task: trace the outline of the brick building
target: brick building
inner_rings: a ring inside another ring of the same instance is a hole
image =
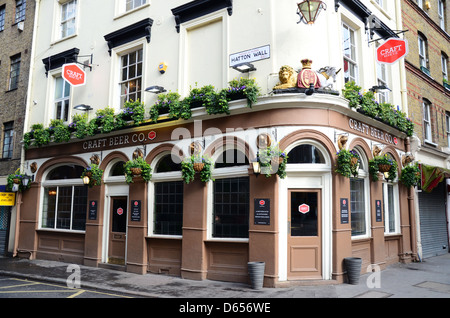
[[[31,56],[35,9],[35,1],[17,0],[0,0],[0,7],[0,124],[0,192],[5,192],[6,177],[20,167],[22,152],[21,140],[22,140],[25,117],[26,104]],[[0,206],[0,256],[13,247],[6,247],[14,241],[10,239],[14,234],[14,230],[8,231],[9,225],[15,217],[15,207],[7,206]]]
[[[415,124],[415,130],[416,140],[412,142],[412,151],[414,156],[422,165],[422,186],[430,181],[429,176],[437,172],[439,177],[436,181],[434,188],[419,188],[415,194],[417,199],[416,214],[418,221],[417,236],[419,255],[426,257],[448,252],[448,214],[446,210],[447,194],[445,177],[448,176],[449,161],[450,149],[450,87],[448,83],[449,78],[448,74],[450,49],[450,37],[448,33],[449,1],[439,0],[432,1],[418,0],[403,0],[402,11],[403,28],[407,30],[405,36],[409,44],[409,52],[405,61],[409,114]]]

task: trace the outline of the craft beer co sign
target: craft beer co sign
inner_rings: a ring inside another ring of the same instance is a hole
[[[70,85],[75,87],[77,86],[81,86],[86,84],[86,75],[83,69],[81,69],[78,65],[74,63],[69,63],[71,64],[65,64],[63,65],[62,76]]]
[[[390,38],[383,44],[377,48],[377,62],[387,64],[392,64],[396,62],[401,58],[408,54],[408,45],[407,41],[402,39],[396,38]]]

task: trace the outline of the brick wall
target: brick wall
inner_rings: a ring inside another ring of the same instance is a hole
[[[443,51],[448,57],[450,54],[450,36],[440,28],[437,7],[437,0],[433,1],[429,1],[431,6],[429,10],[423,10],[418,7],[415,0],[402,0],[402,10],[403,30],[410,30],[404,34],[409,43],[409,53],[405,59],[408,96],[409,115],[417,125],[415,131],[418,137],[423,141],[423,109],[422,102],[424,98],[431,102],[431,109],[430,109],[432,133],[432,140],[436,149],[441,150],[445,147],[449,146],[447,142],[445,114],[450,111],[450,90],[446,89],[443,84],[443,80],[441,58]],[[420,69],[418,37],[420,33],[426,37],[428,50],[428,67],[431,75],[428,75]],[[449,17],[447,15],[447,26]]]
[[[0,150],[3,150],[3,127],[4,123],[13,121],[14,125],[13,152],[12,159],[4,159],[0,151],[0,176],[4,176],[16,170],[20,166],[21,147],[20,143],[23,135],[24,119],[25,114],[31,52],[33,27],[34,21],[35,1],[27,1],[26,6],[26,12],[23,31],[18,30],[18,26],[15,22],[15,0],[0,0],[0,7],[5,6],[5,21],[4,30],[0,31]],[[18,88],[14,90],[9,90],[10,68],[10,58],[20,53],[21,58]]]

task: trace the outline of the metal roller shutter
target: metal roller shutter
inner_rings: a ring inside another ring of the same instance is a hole
[[[9,212],[10,208],[8,207],[0,207],[0,255],[4,255],[6,251],[7,236],[8,230],[9,216]]]
[[[441,182],[430,194],[423,191],[419,194],[419,205],[420,225],[420,229],[422,249],[422,257],[425,258],[444,254],[448,252],[448,237],[447,228],[446,203],[445,182]]]

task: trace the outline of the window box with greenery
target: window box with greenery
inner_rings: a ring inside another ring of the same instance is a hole
[[[66,142],[70,140],[71,136],[71,133],[68,126],[64,124],[63,120],[57,119],[53,119],[55,120],[51,120],[49,130],[50,133],[53,137],[53,141],[58,143],[62,142]]]
[[[24,145],[26,150],[31,145],[41,147],[39,146],[47,145],[50,141],[50,133],[49,129],[44,128],[43,124],[35,124],[31,126],[31,131],[25,134],[24,137]]]
[[[352,177],[356,177],[358,174],[358,170],[360,159],[358,154],[354,150],[350,151],[346,149],[341,149],[337,154],[337,161],[336,172],[348,178]]]
[[[108,133],[114,130],[115,128],[115,112],[113,108],[107,107],[106,108],[97,110],[96,113],[96,123],[101,133]]]
[[[117,128],[121,128],[128,125],[128,123],[132,121],[134,126],[138,126],[144,121],[145,109],[145,105],[138,100],[136,101],[129,101],[125,102],[124,107],[121,113],[117,114],[115,117]]]
[[[265,174],[267,178],[272,176],[271,175],[275,173],[283,180],[286,176],[286,169],[287,161],[288,157],[284,151],[280,150],[279,145],[273,147],[271,146],[258,150],[257,160],[260,164],[261,169],[261,173]]]
[[[389,155],[385,154],[386,155],[375,156],[373,159],[369,160],[369,172],[372,178],[372,181],[379,181],[378,174],[379,172],[383,173],[387,181],[394,181],[397,176],[397,168],[398,166],[395,160],[392,159]]]
[[[256,83],[255,79],[249,79],[240,77],[242,78],[237,79],[233,79],[233,80],[229,82],[229,87],[226,91],[227,97],[231,100],[243,99],[247,99],[247,107],[252,107],[252,105],[256,103],[258,98],[260,94],[260,88]]]
[[[343,95],[349,102],[349,107],[355,109],[359,112],[393,127],[403,132],[408,136],[412,136],[414,131],[414,123],[408,118],[404,112],[400,111],[399,107],[395,108],[392,104],[386,103],[379,104],[374,98],[374,94],[372,91],[361,93],[361,87],[357,85],[352,81],[346,83],[344,88],[342,91]]]
[[[199,173],[200,179],[203,182],[209,182],[212,178],[212,173],[213,165],[210,159],[204,156],[198,155],[192,155],[181,162],[182,177],[185,183],[188,184],[194,180],[196,173]]]
[[[17,189],[18,192],[22,192],[25,190],[29,189],[31,185],[31,182],[28,182],[26,186],[24,185],[22,180],[24,179],[25,175],[20,173],[20,168],[19,168],[12,174],[8,175],[7,179],[6,190],[9,191],[13,191],[14,186],[16,185]]]
[[[137,157],[137,158],[126,162],[124,165],[124,171],[127,184],[128,183],[133,183],[133,178],[136,177],[141,176],[146,182],[150,181],[150,180],[152,176],[152,170],[149,164],[141,157]]]
[[[89,183],[88,185],[90,188],[94,186],[100,186],[103,175],[103,170],[99,168],[99,166],[95,164],[91,164],[91,165],[85,168],[81,176],[81,178],[83,178],[87,176],[89,179]]]
[[[443,81],[443,85],[446,89],[450,90],[450,81],[448,81],[448,80],[444,78]]]
[[[421,175],[419,166],[417,163],[413,163],[415,164],[408,165],[403,168],[401,172],[400,180],[402,184],[403,184],[407,187],[414,187],[418,185],[421,180]]]
[[[191,110],[188,101],[180,100],[180,95],[176,92],[169,92],[160,94],[159,93],[156,103],[151,107],[149,112],[151,120],[156,123],[161,115],[167,114],[172,119],[189,119],[191,116]]]

